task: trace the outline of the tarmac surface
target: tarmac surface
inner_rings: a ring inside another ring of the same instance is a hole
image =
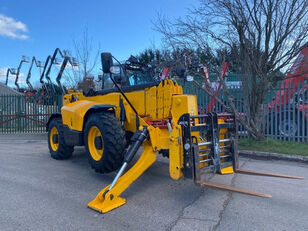
[[[50,158],[45,134],[25,135],[0,135],[0,230],[139,230],[212,230],[217,231],[282,230],[308,230],[308,164],[275,160],[255,160],[247,158],[240,158],[241,167],[247,169],[294,175],[305,176],[306,180],[297,180],[239,174],[229,175],[207,175],[208,181],[270,194],[274,197],[267,199],[195,186],[191,180],[185,180],[174,181],[169,177],[168,168],[168,159],[159,156],[157,161],[126,191],[121,195],[127,199],[127,203],[121,207],[106,214],[101,214],[88,208],[87,203],[92,200],[101,189],[111,182],[115,174],[102,175],[94,172],[89,165],[83,148],[76,148],[72,158],[64,161],[58,161]]]

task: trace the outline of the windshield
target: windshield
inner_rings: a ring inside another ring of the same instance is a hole
[[[135,86],[149,83],[153,83],[157,82],[154,70],[150,67],[145,67],[131,68],[131,67],[124,64],[124,68],[126,73],[126,76],[122,69],[121,70],[121,74],[112,74],[113,79],[119,84],[123,87],[124,86]],[[115,88],[114,84],[110,78],[110,74],[104,73],[103,76],[103,89]]]
[[[148,68],[142,68],[139,70],[131,70],[127,69],[126,72],[128,80],[130,86],[133,86],[141,84],[149,83],[154,82],[154,72],[152,71]]]

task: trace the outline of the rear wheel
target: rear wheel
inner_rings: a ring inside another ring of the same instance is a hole
[[[90,116],[85,126],[85,130],[84,141],[90,165],[96,171],[102,173],[108,173],[117,170],[121,165],[123,161],[125,151],[126,141],[125,137],[125,133],[118,121],[111,113],[106,112],[104,113],[96,113]]]
[[[67,159],[71,157],[74,149],[74,148],[75,147],[66,145],[64,138],[64,134],[62,121],[61,118],[54,118],[50,123],[48,127],[48,144],[50,153],[52,158],[60,160],[63,159]]]

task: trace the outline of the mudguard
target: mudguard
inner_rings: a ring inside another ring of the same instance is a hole
[[[63,124],[67,126],[69,129],[77,131],[83,131],[84,125],[84,121],[86,121],[89,116],[90,115],[94,112],[98,112],[105,111],[112,109],[113,112],[116,105],[106,104],[101,104],[97,102],[85,100],[80,100],[66,105],[61,108],[61,112]]]
[[[61,113],[59,112],[55,112],[54,114],[53,112],[51,116],[50,116],[46,125],[46,132],[48,132],[48,128],[51,121],[55,118],[61,118]]]

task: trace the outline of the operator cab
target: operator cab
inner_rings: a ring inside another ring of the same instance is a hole
[[[114,65],[110,58],[111,57],[106,57],[106,53],[102,53],[102,58],[103,73],[102,80],[102,91],[109,89],[115,88],[115,85],[111,78],[120,86],[123,90],[133,88],[133,89],[139,86],[150,85],[157,85],[159,82],[159,80],[155,74],[154,68],[150,65],[144,64],[138,61],[136,57],[132,56],[126,61],[123,63],[118,62]]]

